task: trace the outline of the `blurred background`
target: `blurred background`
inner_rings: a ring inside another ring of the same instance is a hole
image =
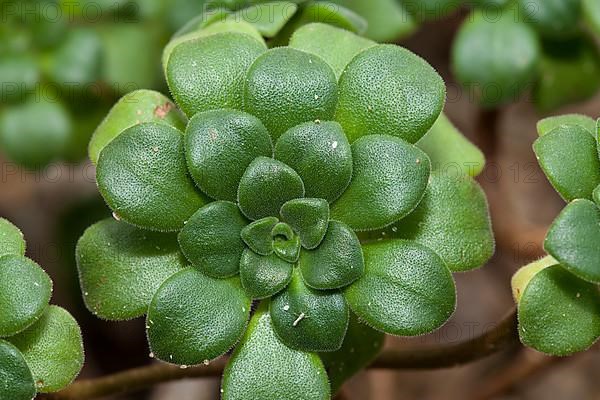
[[[28,256],[42,265],[55,280],[54,302],[70,310],[83,327],[87,360],[81,377],[92,377],[150,363],[142,320],[116,323],[99,321],[82,304],[74,257],[75,243],[88,225],[110,215],[95,187],[95,170],[86,157],[89,138],[112,104],[125,93],[145,87],[168,93],[161,71],[161,50],[177,30],[208,6],[205,0],[0,0],[0,175],[0,214],[22,228],[28,243]],[[598,42],[600,25],[597,0],[520,0],[516,1],[482,0],[467,3],[457,0],[335,0],[337,4],[355,11],[370,23],[365,34],[375,40],[398,43],[423,57],[439,71],[449,87],[445,112],[458,129],[482,149],[488,161],[479,179],[489,199],[497,243],[496,256],[480,270],[457,275],[458,309],[444,328],[430,335],[410,339],[388,338],[387,347],[415,348],[427,344],[463,342],[487,330],[513,307],[509,279],[518,267],[542,255],[542,243],[547,227],[564,205],[539,168],[531,147],[537,135],[536,122],[544,116],[571,113],[600,117],[600,60]],[[597,348],[567,359],[553,359],[528,350],[515,349],[466,366],[433,371],[411,371],[369,370],[358,375],[345,386],[345,398],[361,400],[541,399],[600,400],[600,354]],[[219,381],[213,378],[166,384],[144,392],[119,396],[110,399],[195,400],[219,398]],[[244,7],[246,0],[223,0],[217,5],[233,8]],[[547,4],[552,4],[550,16],[544,14]]]

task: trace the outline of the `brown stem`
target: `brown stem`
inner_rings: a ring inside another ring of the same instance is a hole
[[[445,368],[470,362],[480,359],[497,352],[510,348],[518,344],[516,311],[513,310],[492,329],[481,335],[460,343],[426,347],[421,349],[403,350],[388,350],[383,352],[370,367],[376,369],[422,369]],[[200,366],[183,369],[174,365],[160,364],[137,368],[101,378],[77,381],[59,393],[41,395],[39,399],[54,400],[88,400],[113,394],[119,394],[143,389],[157,384],[186,378],[209,377],[215,377],[220,376],[227,361],[225,356],[206,366]]]

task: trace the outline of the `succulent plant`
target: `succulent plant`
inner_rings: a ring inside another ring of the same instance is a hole
[[[73,381],[82,368],[84,355],[80,328],[72,316],[65,310],[56,306],[49,306],[52,290],[52,282],[48,275],[33,261],[25,257],[25,242],[19,229],[5,219],[0,218],[0,398],[14,400],[32,400],[38,392],[55,392],[65,387]]]
[[[224,373],[222,391],[224,399],[325,399],[330,397],[329,377],[335,391],[344,380],[371,361],[381,347],[384,332],[396,335],[420,335],[440,327],[454,312],[456,295],[452,272],[480,267],[491,255],[494,249],[485,194],[462,168],[453,176],[444,169],[450,161],[482,162],[481,154],[441,115],[446,90],[440,75],[421,58],[398,46],[376,44],[349,31],[320,23],[302,25],[292,36],[288,46],[268,49],[256,27],[243,21],[208,35],[209,25],[166,49],[165,75],[175,102],[152,91],[138,91],[116,104],[97,131],[90,147],[92,160],[97,163],[97,184],[114,217],[90,226],[77,245],[77,260],[86,307],[103,319],[120,320],[145,316],[151,356],[166,362],[186,366],[207,363],[235,348]],[[424,136],[433,161],[417,144]],[[483,165],[471,165],[467,172],[475,175]]]
[[[555,189],[568,204],[553,222],[546,236],[543,249],[550,255],[519,270],[513,278],[513,292],[518,305],[520,337],[523,343],[545,353],[556,355],[567,355],[587,349],[600,337],[600,268],[598,264],[600,233],[600,165],[597,140],[599,130],[595,120],[582,115],[566,115],[544,119],[538,123],[539,137],[533,145],[541,167]]]

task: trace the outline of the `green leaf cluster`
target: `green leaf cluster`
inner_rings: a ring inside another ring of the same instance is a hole
[[[600,226],[600,190],[600,166],[597,137],[598,133],[596,120],[580,115],[568,115],[548,118],[539,122],[538,129],[540,136],[533,145],[541,167],[556,190],[568,203],[552,224],[546,236],[544,247],[549,256],[520,270],[513,279],[513,289],[518,305],[520,337],[523,343],[545,353],[556,355],[567,355],[587,349],[600,337],[600,268],[599,260]]]
[[[97,186],[115,216],[91,226],[79,240],[76,257],[86,306],[101,319],[122,320],[146,315],[147,336],[153,356],[162,361],[185,366],[207,363],[235,348],[223,380],[223,397],[239,399],[329,399],[328,369],[335,388],[369,362],[381,348],[383,333],[411,336],[430,332],[444,324],[455,310],[456,296],[452,272],[478,268],[491,256],[494,246],[485,196],[473,179],[480,168],[462,169],[454,176],[444,173],[442,164],[463,161],[483,165],[481,154],[441,115],[446,89],[440,76],[425,61],[405,49],[391,45],[378,45],[351,31],[352,13],[339,13],[335,25],[345,21],[345,29],[322,23],[300,24],[287,45],[270,49],[266,46],[285,33],[288,24],[238,18],[226,11],[218,19],[194,30],[195,21],[165,51],[165,75],[176,104],[189,119],[134,121],[154,108],[156,92],[136,91],[139,109],[120,101],[106,117],[90,152],[97,159]],[[287,8],[303,16],[311,3]],[[365,339],[369,345],[352,357]],[[206,30],[220,23],[226,23],[208,34]],[[427,151],[439,162],[434,168]],[[441,151],[450,142],[453,151]]]
[[[600,88],[600,53],[597,46],[585,25],[589,25],[594,33],[598,33],[597,25],[598,15],[596,2],[576,0],[517,0],[501,2],[484,1],[468,16],[459,31],[452,50],[452,65],[457,78],[469,91],[469,97],[475,97],[483,107],[496,107],[517,100],[527,92],[539,110],[546,112],[567,104],[589,98]]]
[[[79,373],[83,365],[83,347],[80,329],[73,317],[65,310],[59,307],[49,305],[52,292],[52,282],[49,276],[33,261],[25,257],[25,242],[19,229],[6,220],[0,217],[0,399],[31,400],[38,392],[45,393],[58,391],[70,384]]]

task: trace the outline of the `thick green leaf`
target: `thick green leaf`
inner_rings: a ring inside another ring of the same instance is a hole
[[[533,147],[541,167],[552,185],[566,201],[582,198],[591,199],[593,190],[600,184],[600,162],[598,155],[596,140],[590,135],[586,129],[578,125],[569,125],[567,126],[560,126],[536,140]]]
[[[149,345],[155,357],[166,362],[182,365],[194,365],[209,361],[223,354],[232,348],[240,338],[246,326],[250,310],[250,299],[245,295],[238,278],[222,279],[211,278],[192,268],[176,273],[163,283],[155,295],[149,309],[147,319],[147,330]]]
[[[265,218],[255,221],[246,226],[241,232],[241,237],[248,247],[258,254],[265,256],[272,254],[273,250],[273,246],[272,245],[273,239],[271,234],[272,230],[278,222],[277,217],[265,217]]]
[[[176,128],[182,131],[185,129],[186,119],[182,114],[170,100],[159,92],[148,90],[136,90],[125,95],[115,104],[99,126],[96,129],[90,141],[88,149],[90,158],[93,163],[97,164],[101,150],[123,131],[131,126],[146,122],[152,122],[165,124]]]
[[[291,282],[287,288],[273,299],[270,306],[270,313],[274,329],[281,341],[287,346],[293,349],[312,352],[333,351],[337,350],[341,347],[349,322],[349,309],[341,292],[337,291],[317,291],[306,286],[299,271],[296,268]]]
[[[500,11],[500,18],[491,18],[485,10],[476,10],[467,18],[458,33],[452,48],[452,68],[461,84],[469,89],[469,96],[475,95],[479,102],[486,107],[495,107],[502,104],[516,101],[523,92],[530,89],[537,72],[537,67],[540,56],[540,49],[539,40],[532,28],[520,20],[515,18],[514,10],[506,9]]]
[[[592,37],[583,36],[564,42],[553,42],[545,43],[543,56],[539,68],[540,78],[536,83],[533,94],[533,101],[538,109],[543,112],[551,111],[561,106],[588,99],[596,94],[600,86],[600,56],[597,45]]]
[[[304,280],[310,287],[323,290],[336,289],[344,287],[359,279],[364,274],[364,261],[360,242],[355,233],[343,223],[335,221],[331,221],[324,239],[315,250],[303,250],[298,264],[301,270]]]
[[[579,21],[581,17],[581,0],[518,0],[519,10],[524,20],[530,23],[543,36],[555,39],[562,39],[573,35],[579,31]]]
[[[519,269],[513,276],[511,280],[512,293],[515,301],[518,304],[526,287],[534,276],[542,270],[551,266],[559,264],[552,256],[548,256],[535,261]]]
[[[189,14],[186,19],[188,21],[173,34],[172,39],[174,39],[187,34],[198,31],[215,23],[224,21],[226,16],[231,13],[229,9],[223,7],[207,8],[202,4],[201,6],[202,10],[198,15],[191,19],[189,19]]]
[[[473,177],[477,176],[482,172],[485,165],[485,159],[483,153],[461,133],[443,113],[442,113],[436,122],[428,132],[415,144],[428,155],[431,161],[433,170],[438,170],[450,174],[462,173]]]
[[[236,204],[225,201],[215,201],[201,208],[190,218],[178,236],[182,251],[191,264],[207,275],[218,278],[230,277],[238,273],[241,255],[245,247],[241,237],[241,232],[248,222],[240,212]]]
[[[369,135],[358,140],[352,145],[353,161],[353,175],[352,180],[348,188],[344,193],[331,207],[331,217],[347,224],[354,230],[370,230],[382,228],[406,216],[419,204],[426,190],[431,168],[428,156],[418,148],[398,138],[385,135]]]
[[[71,118],[65,107],[59,102],[52,102],[42,96],[38,101],[33,98],[21,104],[4,108],[0,111],[0,146],[3,152],[10,160],[30,168],[40,168],[62,156],[73,131]]]
[[[305,185],[306,196],[324,199],[331,202],[337,199],[347,187],[352,177],[352,155],[351,148],[340,125],[335,122],[322,122],[308,122],[292,128],[283,134],[277,141],[275,148],[275,158],[292,167],[301,177]]]
[[[302,180],[298,174],[291,168],[282,162],[266,157],[257,157],[248,167],[241,179],[238,191],[238,200],[240,209],[249,219],[256,220],[270,216],[278,216],[281,208],[284,203],[290,200],[303,197],[305,192]]]
[[[292,232],[292,236],[287,236],[285,237],[275,232],[278,225],[284,225],[289,228],[288,224],[283,224],[279,223],[274,229],[272,233],[273,239],[272,243],[275,254],[284,260],[290,263],[296,263],[300,255],[301,245],[299,237]]]
[[[244,80],[247,69],[258,56],[266,50],[266,46],[250,36],[240,33],[229,32],[212,35],[184,42],[174,48],[168,61],[166,76],[170,90],[178,104],[187,115],[191,116],[198,112],[212,109],[227,108],[241,109],[243,102],[243,94]]]
[[[289,42],[289,46],[319,56],[331,66],[335,73],[338,80],[346,67],[355,56],[363,50],[377,44],[369,39],[363,38],[347,30],[334,27],[328,24],[318,23],[312,23],[303,26],[295,31]],[[327,37],[327,41],[322,39]]]
[[[348,8],[336,3],[327,1],[308,1],[302,9],[302,13],[296,22],[296,26],[300,26],[311,23],[321,23],[353,32],[361,35],[365,33],[368,27],[367,21],[361,16]]]
[[[272,322],[268,309],[268,303],[263,303],[252,318],[244,337],[232,356],[225,370],[222,385],[222,400],[279,400],[283,399],[306,400],[330,400],[330,388],[322,362],[316,354],[308,353],[292,349],[283,344],[273,330]]]
[[[248,71],[246,81],[244,96],[244,109],[259,118],[266,126],[274,139],[278,138],[287,130],[303,122],[319,120],[331,120],[334,113],[337,96],[337,82],[333,70],[319,57],[302,51],[287,47],[272,49],[258,57]]]
[[[13,254],[16,255],[25,255],[26,245],[22,232],[14,225],[9,221],[3,218],[0,218],[0,257]]]
[[[355,374],[363,369],[371,363],[382,349],[385,339],[384,333],[373,329],[367,325],[361,322],[355,314],[351,312],[348,329],[341,348],[334,352],[326,352],[320,354],[327,371],[328,376],[330,380],[333,393],[337,392],[344,382]]]
[[[240,264],[240,271],[241,283],[248,296],[254,299],[261,299],[273,296],[287,286],[292,277],[293,265],[285,261],[276,255],[264,256],[256,254],[249,249],[245,249]]]
[[[304,199],[296,199],[286,202],[282,207],[280,211],[282,220],[288,224],[298,235],[303,246],[307,249],[313,249],[319,245],[325,236],[329,221],[329,206],[326,200],[313,198],[306,198]]]
[[[454,281],[451,274],[440,257],[428,248],[417,243],[403,240],[392,240],[364,245],[363,250],[365,261],[365,275],[345,290],[345,296],[352,310],[363,320],[371,326],[388,334],[410,336],[428,333],[438,328],[448,320],[455,309],[456,297]]]
[[[48,275],[33,261],[23,256],[14,254],[0,257],[0,311],[0,337],[5,337],[15,335],[30,326],[41,316],[48,305],[52,292],[52,282]]]
[[[180,131],[167,125],[156,123],[145,123],[128,128],[104,148],[100,155],[97,171],[97,181],[100,192],[117,217],[137,226],[147,229],[165,231],[175,231],[181,229],[187,219],[205,203],[188,174],[184,154],[184,138]]]
[[[468,176],[453,176],[439,171],[432,174],[425,195],[417,208],[407,217],[395,224],[379,231],[361,233],[361,240],[382,240],[388,238],[399,238],[413,240],[426,246],[435,251],[443,260],[451,271],[465,271],[480,267],[490,259],[494,252],[494,240],[486,197],[479,185]]]
[[[543,246],[547,252],[560,262],[562,266],[580,278],[593,283],[600,283],[600,211],[597,205],[589,200],[579,199],[566,206],[550,227]]]
[[[396,45],[377,45],[362,51],[348,65],[341,76],[339,84],[339,97],[335,118],[342,126],[351,143],[364,135],[383,134],[395,136],[415,144],[430,128],[441,114],[445,100],[445,85],[442,79],[432,67],[424,60],[410,51]]]
[[[539,136],[543,136],[555,129],[562,126],[569,126],[576,125],[586,129],[594,138],[596,135],[596,120],[584,115],[578,114],[567,114],[564,115],[548,117],[541,120],[537,123],[537,129]]]
[[[228,16],[228,19],[236,21],[244,21],[251,24],[264,36],[268,38],[274,37],[296,13],[298,7],[294,2],[288,1],[272,1],[265,4],[256,4],[240,10]]]
[[[166,72],[169,59],[174,48],[181,44],[181,43],[219,33],[235,32],[249,35],[258,41],[266,45],[263,38],[256,28],[247,22],[240,20],[219,20],[208,25],[207,27],[178,36],[174,37],[164,48],[162,56],[162,63],[164,71]]]
[[[109,320],[124,320],[139,317],[146,313],[151,300],[158,287],[170,276],[187,265],[180,253],[176,235],[141,230],[123,222],[108,219],[99,222],[88,228],[78,242],[76,250],[76,256],[80,282],[84,301],[88,309],[96,316]]]
[[[186,131],[185,145],[187,164],[194,181],[208,195],[216,199],[233,201],[237,201],[237,192],[240,180],[247,167],[255,158],[260,156],[271,157],[273,153],[271,138],[267,130],[259,119],[243,111],[229,110],[212,110],[196,114],[190,121]]]
[[[11,344],[0,339],[0,398],[8,400],[32,400],[36,395],[36,389],[32,374],[23,356],[18,349]]]
[[[39,320],[32,326],[23,332],[9,339],[22,353],[33,375],[38,391],[43,393],[59,391],[70,384],[78,375],[84,365],[84,352],[81,331],[77,322],[66,310],[56,306],[50,306]]]
[[[581,0],[582,8],[585,19],[594,32],[595,33],[600,35],[600,3],[595,0]]]
[[[412,17],[404,8],[398,0],[333,0],[333,2],[339,4],[352,10],[365,19],[368,24],[365,34],[368,38],[378,42],[392,42],[409,35],[417,28],[417,24]]]
[[[600,296],[597,286],[583,281],[579,279],[558,265],[554,265],[541,271],[533,277],[527,286],[520,300],[518,309],[519,319],[519,332],[521,340],[524,344],[544,353],[562,356],[585,350],[591,346],[600,336]]]

